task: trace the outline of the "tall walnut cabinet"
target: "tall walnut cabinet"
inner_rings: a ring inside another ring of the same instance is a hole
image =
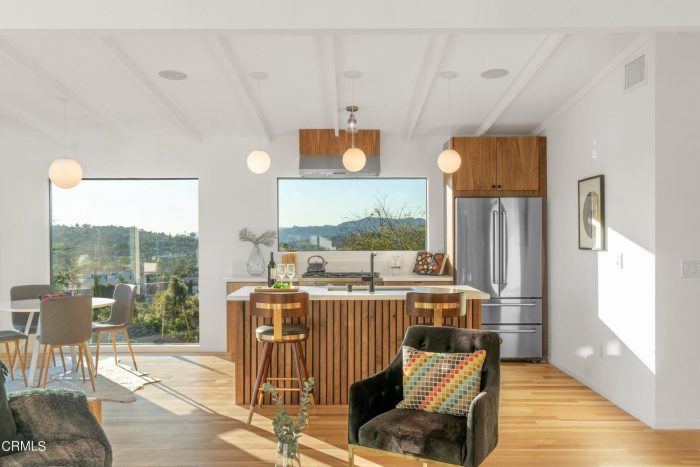
[[[546,138],[535,136],[485,136],[481,137],[453,137],[450,142],[453,148],[461,155],[462,161],[459,170],[450,176],[445,175],[445,196],[447,220],[445,244],[450,257],[454,259],[454,198],[472,197],[541,197],[543,201],[543,249],[542,267],[543,275],[543,358],[547,360],[548,350],[547,334],[548,330],[547,320],[547,244],[547,199]]]

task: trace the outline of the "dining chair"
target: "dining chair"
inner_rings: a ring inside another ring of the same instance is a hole
[[[50,294],[54,292],[53,286],[46,284],[33,284],[29,285],[20,285],[11,287],[10,292],[10,301],[23,300],[38,299],[45,294]],[[12,312],[12,322],[14,329],[21,333],[25,333],[27,323],[30,313],[28,312]],[[28,334],[32,335],[36,334],[39,320],[39,314],[35,312]],[[29,339],[25,339],[24,355],[27,355]]]
[[[43,349],[43,356],[39,376],[39,386],[47,384],[50,355],[50,350],[57,347],[70,346],[77,346],[79,350],[79,363],[85,362],[83,366],[83,380],[85,380],[85,363],[87,367],[93,392],[95,390],[92,361],[86,344],[92,336],[92,296],[74,296],[72,297],[50,298],[42,300],[40,304],[40,332],[37,338]]]
[[[92,323],[92,332],[96,333],[96,343],[95,372],[97,372],[99,361],[101,334],[106,333],[110,334],[114,354],[115,364],[118,363],[118,359],[116,343],[116,334],[123,333],[133,362],[134,370],[138,369],[128,332],[128,326],[131,322],[135,306],[136,286],[129,284],[117,284],[114,291],[113,296],[115,302],[112,306],[111,312],[109,318],[104,321]]]
[[[23,379],[26,387],[27,385],[27,381],[25,371],[25,363],[20,350],[19,341],[28,339],[26,335],[20,332],[13,330],[2,330],[0,333],[0,343],[4,343],[5,351],[7,355],[8,367],[11,379],[14,380],[14,373],[15,359],[18,358]],[[11,342],[13,344],[15,352],[11,355],[10,346]]]

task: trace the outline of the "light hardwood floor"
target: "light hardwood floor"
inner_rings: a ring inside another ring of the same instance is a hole
[[[103,423],[114,449],[115,465],[202,466],[208,465],[271,466],[275,445],[271,427],[272,407],[265,407],[254,417],[252,426],[246,425],[247,408],[233,404],[234,372],[233,363],[223,357],[211,355],[179,356],[153,356],[139,355],[139,368],[163,380],[137,392],[138,400],[133,403],[103,402]],[[502,390],[499,446],[483,466],[589,466],[700,465],[700,431],[654,431],[581,384],[548,364],[503,364],[502,369]],[[302,439],[302,466],[346,466],[346,406],[327,406],[314,408],[311,422]],[[419,465],[388,457],[362,455],[356,465],[406,466]]]

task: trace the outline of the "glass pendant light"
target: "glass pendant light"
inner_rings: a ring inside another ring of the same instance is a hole
[[[262,123],[259,118],[258,137],[258,148],[249,154],[246,161],[250,171],[256,174],[262,174],[268,171],[271,165],[271,157],[266,151],[262,150]],[[261,98],[261,94],[260,90],[261,86],[261,81],[267,78],[268,74],[264,72],[255,72],[250,74],[250,77],[258,81],[258,85],[257,92],[258,108],[260,108]]]
[[[451,133],[450,108],[451,106],[451,88],[450,84],[451,80],[457,77],[457,73],[452,71],[444,71],[439,74],[439,76],[447,81],[447,111],[448,133],[448,148],[442,151],[437,158],[437,162],[438,166],[443,173],[450,174],[456,172],[461,165],[461,157],[459,153],[452,148]]]
[[[343,75],[351,80],[351,105],[346,108],[346,109],[350,114],[348,121],[348,126],[346,131],[351,134],[351,148],[347,149],[343,155],[342,160],[343,165],[349,172],[358,172],[366,165],[366,155],[360,148],[356,148],[354,144],[354,137],[358,130],[357,123],[354,113],[359,110],[354,101],[354,80],[362,75],[357,71],[346,71]]]
[[[81,182],[83,175],[83,171],[81,166],[76,160],[72,159],[67,156],[68,148],[66,114],[67,99],[59,97],[58,100],[63,101],[63,119],[64,141],[64,157],[54,160],[49,167],[49,178],[54,185],[61,188],[68,189],[75,187]]]

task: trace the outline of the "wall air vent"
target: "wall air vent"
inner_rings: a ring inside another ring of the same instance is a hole
[[[629,90],[645,83],[646,81],[646,68],[645,55],[640,55],[640,56],[629,62],[625,65],[625,82],[624,89]]]

